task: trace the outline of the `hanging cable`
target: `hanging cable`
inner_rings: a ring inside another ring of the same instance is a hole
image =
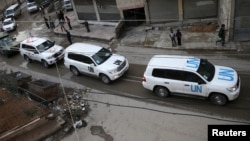
[[[70,115],[70,116],[72,123],[73,126],[75,122],[74,121],[71,109],[70,108],[70,107],[66,94],[63,83],[62,82],[61,76],[59,72],[59,70],[56,62],[55,64],[57,71],[60,82],[62,89],[66,102]],[[77,132],[75,127],[74,126],[74,130],[78,141],[80,141],[79,138],[79,136]]]

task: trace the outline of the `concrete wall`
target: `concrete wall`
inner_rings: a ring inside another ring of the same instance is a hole
[[[221,26],[221,24],[225,24],[227,32],[226,33],[226,41],[230,40],[231,38],[228,37],[232,37],[232,31],[233,27],[231,21],[233,20],[233,16],[232,7],[233,0],[221,0],[219,1],[218,18],[218,22]]]

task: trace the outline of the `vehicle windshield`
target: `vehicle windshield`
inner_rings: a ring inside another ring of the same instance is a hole
[[[106,61],[112,54],[113,53],[109,52],[111,51],[105,48],[102,48],[101,50],[92,56],[92,57],[97,64],[99,65]]]
[[[14,13],[14,10],[6,10],[5,15],[9,15]]]
[[[4,21],[3,24],[4,25],[8,25],[12,23],[12,21],[10,20],[6,20],[8,21]]]
[[[210,82],[213,78],[215,73],[215,69],[214,65],[209,62],[205,59],[201,59],[199,67],[197,71],[203,78]]]
[[[37,46],[37,49],[40,51],[38,52],[43,52],[54,46],[54,42],[52,42],[48,40],[47,40],[41,44]]]
[[[72,3],[69,1],[64,1],[64,3],[65,5],[70,4]]]
[[[36,6],[36,3],[30,3],[26,5],[29,7]]]
[[[13,41],[13,39],[12,38],[8,36],[9,37],[6,37],[2,39],[0,39],[0,46],[4,46],[11,45],[11,44]]]

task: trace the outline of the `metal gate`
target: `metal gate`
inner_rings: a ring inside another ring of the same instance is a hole
[[[234,30],[234,41],[245,41],[250,40],[250,14],[249,10],[250,6],[250,1],[248,0],[237,0],[236,2],[235,0],[236,5],[235,9],[235,13]]]
[[[75,8],[77,9],[75,9],[78,16],[78,19],[81,20],[97,20],[97,19],[93,3],[93,0],[74,0]]]
[[[218,0],[183,0],[184,20],[185,19],[195,19],[204,18],[217,17],[218,15]]]
[[[97,5],[99,14],[100,16],[100,20],[103,21],[116,22],[120,20],[120,13],[118,9],[116,4],[116,0],[96,0]]]
[[[154,22],[152,23],[158,22],[173,21],[177,21],[179,20],[178,9],[178,0],[148,0],[148,5],[150,18],[150,22]]]

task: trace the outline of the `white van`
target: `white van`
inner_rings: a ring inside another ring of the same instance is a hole
[[[155,92],[158,96],[162,97],[166,97],[172,94],[177,94],[195,96],[209,98],[211,102],[217,105],[225,105],[228,101],[232,101],[236,99],[239,95],[240,91],[240,84],[241,86],[240,78],[237,72],[233,68],[222,66],[213,65],[205,59],[201,59],[196,57],[190,56],[182,56],[160,55],[156,55],[151,58],[148,64],[144,75],[142,84],[144,88],[148,89]]]
[[[67,11],[72,10],[73,10],[73,8],[72,4],[70,0],[63,0],[63,6]]]
[[[12,17],[17,18],[20,14],[21,16],[21,9],[19,4],[14,4],[10,6],[5,10],[5,13],[4,11],[5,18],[9,18]]]

